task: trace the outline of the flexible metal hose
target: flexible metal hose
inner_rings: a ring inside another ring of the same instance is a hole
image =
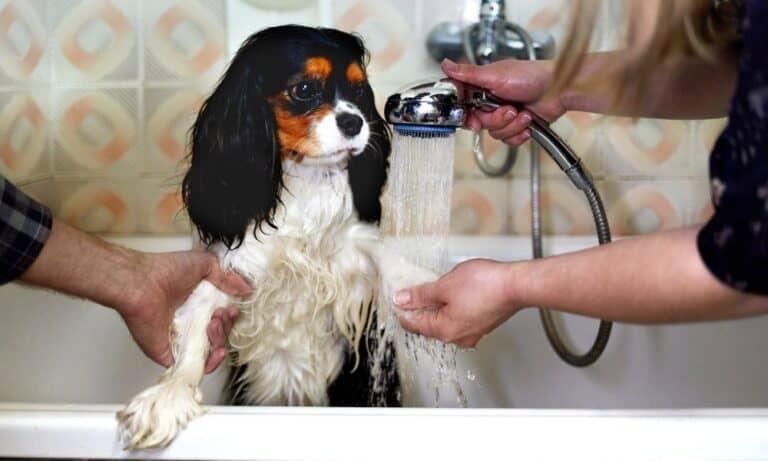
[[[556,354],[565,362],[576,367],[586,367],[597,361],[604,351],[610,337],[612,322],[601,320],[596,338],[590,349],[584,354],[580,355],[571,351],[564,342],[557,328],[552,312],[546,309],[539,309],[541,321],[547,337]],[[540,188],[539,147],[536,143],[532,143],[531,156],[532,228],[534,258],[543,258],[540,203]],[[594,217],[599,243],[603,245],[611,242],[611,235],[604,207],[601,199],[591,180],[586,179],[588,187],[584,190]]]
[[[567,363],[576,367],[585,367],[594,363],[602,354],[609,340],[613,323],[601,320],[596,338],[592,346],[586,353],[582,355],[572,352],[563,340],[557,328],[552,312],[546,309],[539,308],[540,316],[547,338],[558,356]],[[533,258],[538,259],[543,257],[543,249],[541,207],[541,187],[540,154],[541,146],[533,140],[531,146],[531,212]],[[594,217],[599,243],[604,244],[610,243],[611,236],[607,218],[602,201],[589,175],[582,165],[580,179]],[[508,28],[518,34],[526,47],[530,60],[536,60],[532,39],[525,29],[510,23]]]

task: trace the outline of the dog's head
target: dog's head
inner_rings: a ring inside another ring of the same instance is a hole
[[[368,53],[359,37],[331,29],[318,29],[299,26],[283,26],[263,30],[248,38],[239,50],[216,89],[204,104],[192,129],[191,165],[183,181],[183,197],[191,219],[204,243],[220,242],[233,249],[242,242],[249,225],[274,227],[273,216],[279,204],[284,162],[292,162],[318,166],[348,162],[349,179],[356,209],[361,220],[376,223],[381,217],[380,194],[385,183],[390,149],[390,132],[375,107],[373,93],[367,79],[366,68]]]

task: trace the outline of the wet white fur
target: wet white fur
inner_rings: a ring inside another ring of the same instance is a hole
[[[230,335],[230,343],[246,368],[247,400],[254,404],[281,405],[323,405],[328,403],[327,388],[337,376],[344,362],[347,350],[355,350],[366,327],[370,302],[383,290],[384,299],[390,299],[397,289],[433,280],[436,274],[412,265],[384,247],[377,227],[358,221],[349,187],[345,161],[333,163],[307,162],[284,162],[285,189],[281,196],[284,206],[279,207],[275,219],[277,231],[264,226],[255,239],[251,228],[239,249],[228,251],[220,246],[213,246],[223,268],[236,271],[250,281],[255,291],[249,301],[240,300],[241,314]],[[166,446],[189,421],[202,413],[200,386],[208,346],[206,328],[213,311],[234,301],[207,282],[202,282],[177,313],[173,327],[175,365],[163,374],[159,383],[136,396],[118,415],[123,443],[130,449]],[[359,154],[367,144],[370,132],[367,122],[356,139],[346,139],[328,126],[330,122],[323,120],[314,128],[330,139],[322,150],[329,156],[348,149],[352,155]],[[336,111],[360,111],[347,103],[338,103]]]

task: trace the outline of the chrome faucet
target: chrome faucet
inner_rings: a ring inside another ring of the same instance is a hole
[[[481,0],[479,22],[466,26],[448,22],[439,24],[432,29],[427,38],[427,48],[430,55],[439,62],[446,58],[454,60],[465,60],[473,64],[483,65],[500,60],[513,58],[522,60],[549,59],[553,57],[555,52],[555,43],[553,37],[545,31],[527,31],[522,27],[506,20],[506,4],[504,0]],[[495,167],[488,163],[482,150],[481,136],[476,134],[474,144],[475,159],[481,171],[492,178],[506,175],[514,165],[518,149],[508,149],[508,154],[503,165]]]
[[[523,37],[526,32],[521,26],[506,20],[505,0],[481,0],[479,21],[468,26],[447,22],[436,25],[430,32],[427,38],[427,49],[431,56],[439,62],[446,58],[454,60],[465,59],[472,63],[483,64],[510,58],[527,60],[531,58]],[[529,33],[535,53],[535,59],[549,59],[555,56],[555,42],[552,36],[545,31],[534,30]]]

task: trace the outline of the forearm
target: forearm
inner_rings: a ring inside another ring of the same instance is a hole
[[[595,88],[582,88],[578,86],[564,91],[561,97],[563,105],[569,110],[628,116],[679,119],[697,119],[722,117],[727,115],[730,100],[734,91],[738,70],[738,59],[736,55],[724,54],[713,63],[697,57],[685,58],[657,69],[648,83],[648,87],[638,99],[627,98],[616,101],[615,94],[610,88],[618,86],[618,82],[608,81],[607,87]],[[582,81],[596,74],[607,73],[614,66],[626,58],[626,52],[593,53],[589,56],[577,80]]]
[[[701,261],[696,244],[697,230],[690,229],[638,237],[583,251],[544,259],[511,264],[508,267],[508,296],[515,305],[536,306],[614,321],[633,323],[664,323],[728,319],[768,313],[768,298],[749,295],[731,289],[714,278]]]
[[[88,299],[109,307],[131,306],[133,299],[138,297],[141,284],[138,279],[141,272],[142,259],[139,253],[110,244],[74,228],[59,220],[55,220],[47,242],[35,262],[21,277],[21,281],[72,295]]]

